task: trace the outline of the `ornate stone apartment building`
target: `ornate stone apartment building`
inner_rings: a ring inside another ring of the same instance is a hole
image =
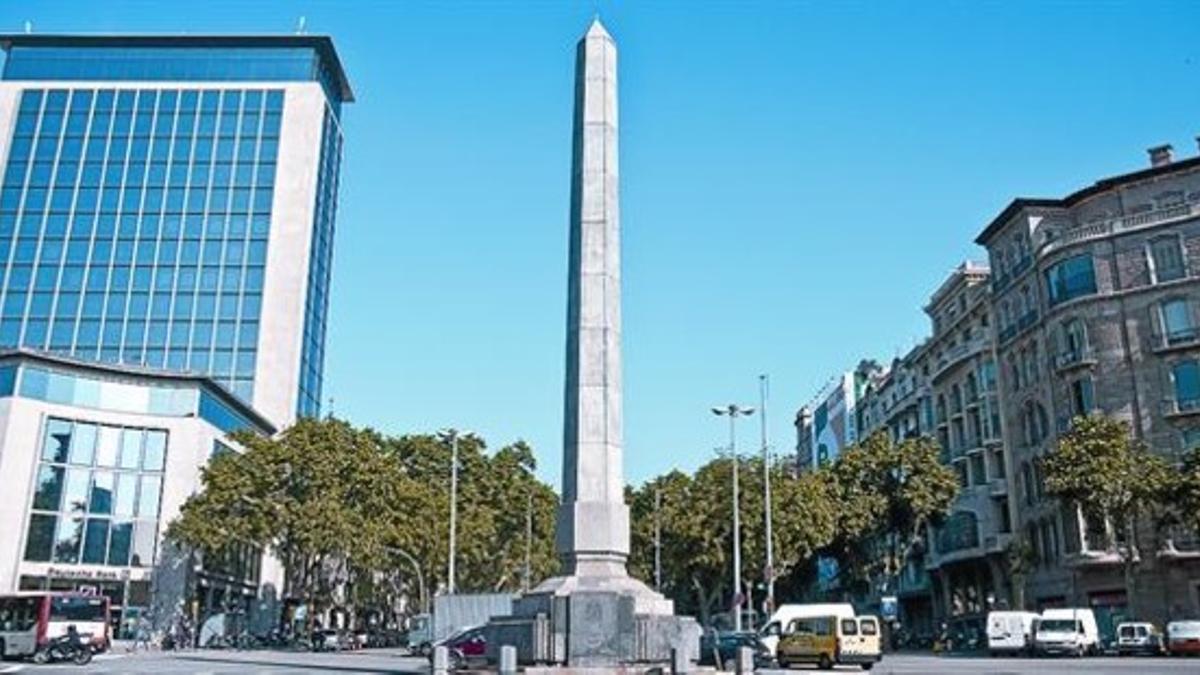
[[[1147,526],[1139,529],[1137,593],[1127,598],[1118,553],[1108,545],[1104,523],[1090,522],[1046,495],[1040,462],[1078,415],[1100,413],[1129,421],[1136,436],[1172,460],[1200,441],[1200,172],[1200,157],[1174,162],[1169,145],[1152,149],[1150,168],[1109,178],[1058,199],[1015,199],[975,239],[989,251],[1001,407],[1012,522],[1032,552],[1033,568],[1025,588],[1025,606],[1036,609],[1057,606],[1090,606],[1097,610],[1104,630],[1126,615],[1157,621],[1200,614],[1200,550],[1189,532],[1156,538]]]
[[[919,633],[929,631],[942,620],[962,629],[981,629],[988,609],[1012,604],[1012,590],[1004,557],[1012,535],[1006,463],[1003,449],[988,282],[989,267],[968,261],[957,267],[931,297],[925,309],[932,323],[932,336],[902,358],[895,360],[886,374],[873,382],[860,406],[859,426],[863,435],[886,428],[895,440],[922,435],[938,439],[943,461],[958,473],[961,491],[945,523],[931,532],[924,555],[906,570],[897,589],[902,624]]]

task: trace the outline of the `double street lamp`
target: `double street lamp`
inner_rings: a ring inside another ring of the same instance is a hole
[[[712,412],[719,416],[728,416],[730,425],[730,439],[729,448],[732,464],[732,483],[733,561],[732,576],[734,623],[735,631],[742,632],[741,608],[743,599],[741,577],[741,544],[740,537],[739,460],[736,448],[736,421],[738,417],[751,416],[754,412],[754,408],[740,406],[736,404],[729,404],[724,407],[713,407]]]

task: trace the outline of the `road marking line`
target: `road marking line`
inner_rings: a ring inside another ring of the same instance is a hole
[[[0,673],[14,673],[19,672],[24,669],[24,665],[15,665],[9,666],[0,667]]]

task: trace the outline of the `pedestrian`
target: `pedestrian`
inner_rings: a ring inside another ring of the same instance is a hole
[[[148,617],[142,615],[137,620],[134,639],[132,647],[133,652],[138,651],[139,646],[143,647],[146,651],[150,651],[151,645],[151,624]]]

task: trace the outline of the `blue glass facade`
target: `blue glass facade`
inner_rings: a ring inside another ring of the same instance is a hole
[[[314,217],[304,324],[304,331],[298,412],[299,416],[315,416],[319,414],[322,388],[324,350],[338,187],[338,180],[341,157],[342,137],[337,118],[328,110],[324,116],[316,205]]]
[[[316,81],[321,83],[336,112],[342,95],[336,76],[319,52],[309,47],[248,47],[196,48],[164,46],[18,46],[10,47],[3,73],[4,80],[220,81],[229,82]]]
[[[247,400],[251,400],[283,96],[282,90],[260,89],[27,89],[21,95],[14,133],[0,191],[0,272],[4,281],[0,305],[0,347],[25,346],[86,358],[208,374]]]
[[[341,146],[340,106],[354,98],[328,38],[313,36],[90,36],[2,35],[3,81],[29,84],[19,92],[11,140],[0,184],[0,348],[27,347],[86,359],[205,374],[226,386],[245,401],[254,404],[260,335],[279,335],[279,324],[304,333],[297,358],[298,386],[295,391],[264,390],[277,417],[283,400],[301,416],[319,414]],[[290,168],[316,172],[309,259],[303,308],[275,307],[275,314],[263,316],[268,250],[286,90],[271,83],[316,82],[325,93],[322,118],[302,118],[301,124],[321,124],[319,166]]]

